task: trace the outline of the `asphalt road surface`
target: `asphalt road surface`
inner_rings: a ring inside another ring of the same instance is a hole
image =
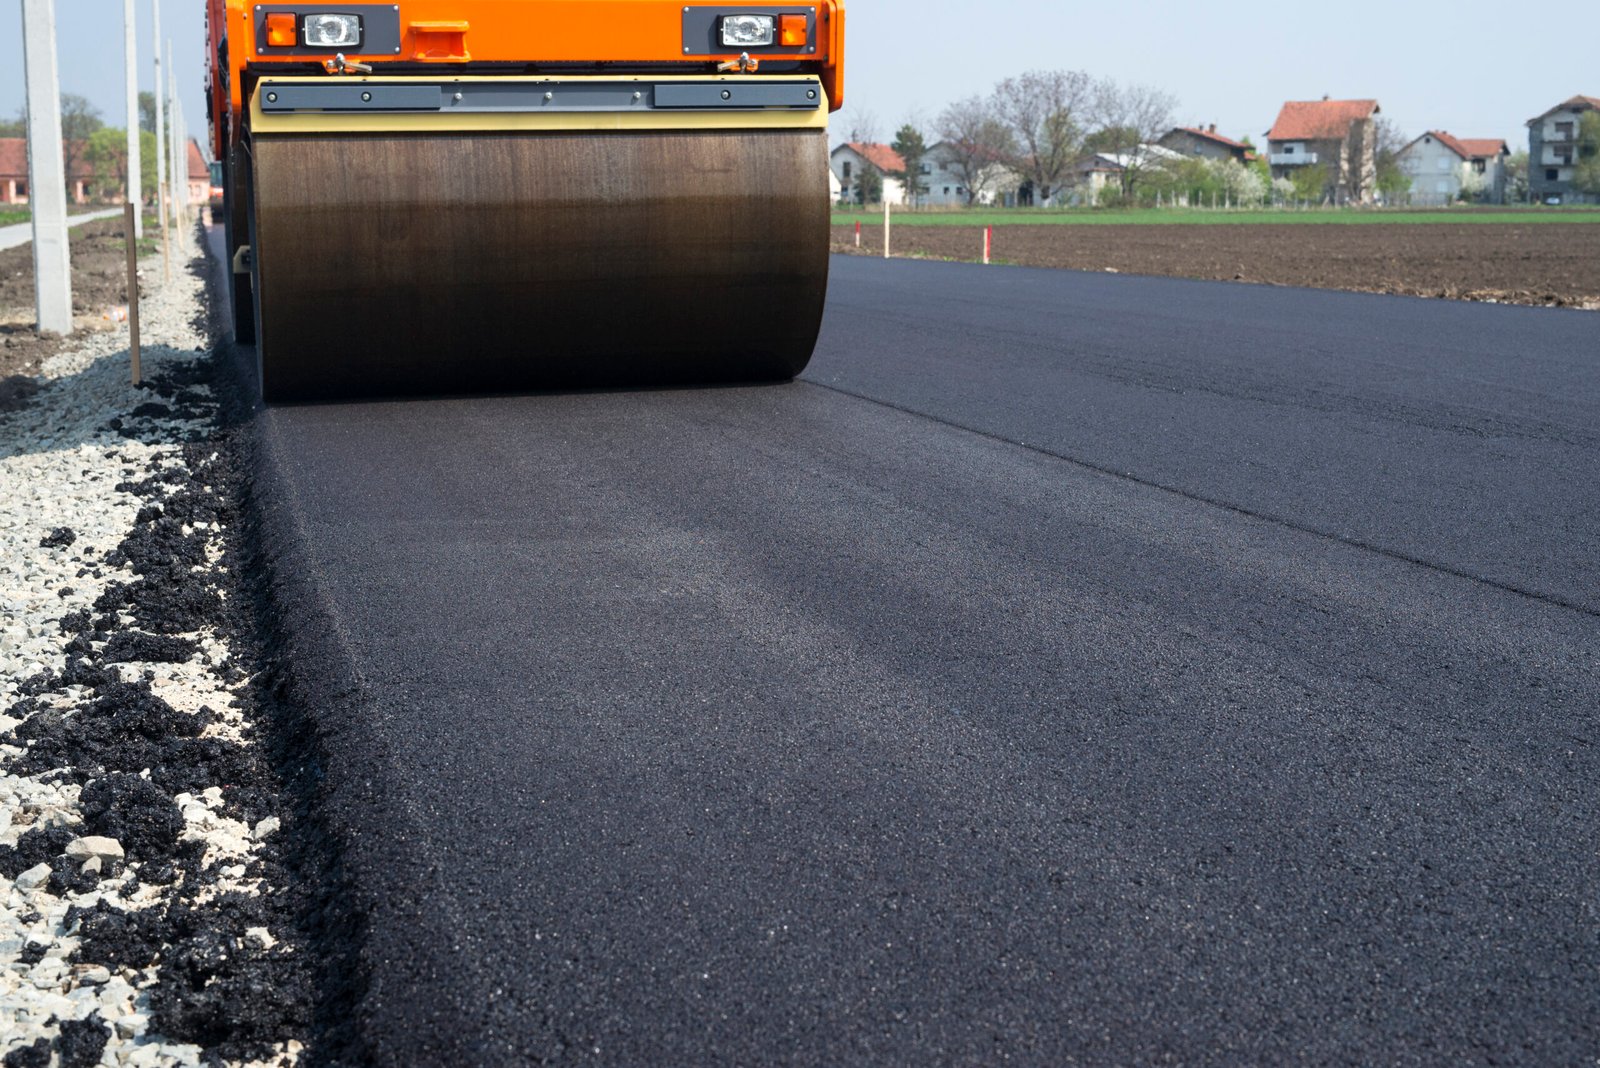
[[[557,1058],[619,1064],[1594,1063],[1600,1051],[1600,319],[1590,314],[1168,280],[836,258],[825,338],[804,382],[774,387],[502,397],[282,408],[260,413],[263,493],[282,519],[285,622],[327,731],[330,820],[349,837],[368,984],[353,1017],[380,1064],[518,1064]]]

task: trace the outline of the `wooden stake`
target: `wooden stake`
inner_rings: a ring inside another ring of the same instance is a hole
[[[128,314],[132,383],[137,387],[141,381],[141,361],[139,308],[140,298],[137,274],[137,246],[138,208],[131,199],[125,203],[124,219],[127,250],[127,276]]]
[[[884,258],[890,258],[890,241],[891,209],[890,202],[886,195],[884,199]]]

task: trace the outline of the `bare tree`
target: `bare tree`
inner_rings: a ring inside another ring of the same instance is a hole
[[[856,107],[849,112],[847,123],[849,130],[848,141],[855,143],[877,143],[881,136],[881,123],[874,112]]]
[[[1086,73],[1075,71],[1031,71],[998,83],[992,99],[996,117],[1010,128],[1017,142],[1014,165],[1032,182],[1037,203],[1043,204],[1060,184],[1078,151],[1086,109],[1092,98],[1093,81]]]
[[[1375,178],[1376,186],[1387,202],[1393,203],[1412,190],[1412,180],[1400,167],[1399,152],[1409,144],[1410,139],[1392,119],[1380,117],[1374,121],[1374,158],[1376,170]]]
[[[1117,157],[1121,170],[1121,186],[1124,195],[1131,195],[1151,170],[1160,166],[1164,155],[1149,148],[1173,128],[1176,99],[1170,94],[1155,88],[1134,84],[1124,86],[1109,78],[1094,85],[1092,113],[1097,129],[1090,139],[1097,151]]]
[[[935,133],[945,146],[947,164],[966,189],[966,202],[970,206],[999,181],[1007,168],[1007,162],[1016,155],[1016,139],[1009,126],[998,117],[993,101],[972,97],[948,106],[936,120]]]

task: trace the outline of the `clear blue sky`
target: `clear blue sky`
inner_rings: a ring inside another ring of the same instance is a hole
[[[123,127],[125,112],[122,0],[56,0],[58,66],[63,91],[83,95],[99,108],[108,125]],[[203,144],[207,141],[204,93],[204,8],[201,0],[161,0],[162,36],[172,40],[173,67],[190,132]],[[0,115],[10,119],[18,114],[25,96],[20,0],[0,0]],[[154,89],[152,37],[153,0],[136,0],[139,88]]]
[[[1529,16],[1516,8],[1480,0],[1409,0],[1373,8],[1313,8],[1251,0],[1212,5],[1164,0],[1064,3],[1059,0],[1015,0],[987,6],[935,5],[923,0],[853,0],[848,6],[847,106],[836,122],[835,139],[841,138],[856,110],[872,112],[885,136],[909,115],[931,120],[950,100],[987,91],[998,78],[1030,68],[1070,68],[1155,85],[1176,95],[1180,123],[1217,123],[1221,133],[1260,139],[1284,99],[1376,96],[1387,115],[1413,136],[1431,127],[1462,136],[1507,138],[1515,148],[1526,146],[1525,120],[1578,92],[1600,96],[1600,66],[1580,62],[1582,52],[1529,44]],[[122,124],[121,0],[58,0],[58,39],[63,87],[89,97],[114,125]],[[174,63],[192,132],[203,136],[203,8],[200,0],[162,0],[163,33],[173,39]],[[19,0],[0,0],[0,114],[14,116],[23,98]],[[141,87],[150,88],[150,0],[138,0]]]

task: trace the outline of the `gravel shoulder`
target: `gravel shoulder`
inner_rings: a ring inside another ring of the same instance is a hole
[[[1518,304],[1600,309],[1600,227],[1592,224],[1505,225],[1484,224],[1306,226],[1286,224],[1212,225],[1019,225],[994,227],[993,262],[1012,265],[1245,282]],[[980,262],[983,244],[982,227],[901,225],[892,229],[892,247],[896,256]],[[863,226],[861,248],[856,248],[853,225],[832,227],[833,252],[882,256],[882,226]]]
[[[295,812],[286,798],[256,652],[252,594],[244,578],[239,462],[207,323],[205,285],[197,269],[150,288],[143,303],[145,385],[129,385],[125,326],[67,339],[0,413],[0,850],[0,1062],[7,1068],[82,1065],[292,1064],[309,1027],[314,979],[293,887]],[[159,259],[143,275],[160,278]]]

